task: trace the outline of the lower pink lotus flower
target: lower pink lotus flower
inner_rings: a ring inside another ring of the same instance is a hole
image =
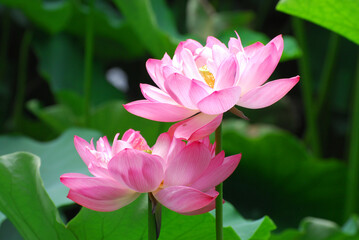
[[[79,154],[94,177],[76,173],[63,174],[60,179],[63,184],[70,188],[68,198],[85,207],[98,211],[113,211],[127,205],[133,201],[142,193],[151,192],[158,202],[170,209],[179,213],[189,215],[205,213],[215,208],[215,199],[219,193],[213,188],[225,180],[236,168],[241,158],[241,154],[225,157],[223,151],[215,156],[214,149],[208,138],[198,141],[186,143],[179,139],[173,138],[167,133],[161,134],[152,148],[148,146],[144,138],[137,132],[133,130],[128,130],[119,141],[117,134],[111,147],[106,137],[100,138],[95,147],[93,142],[89,143],[79,137],[75,136],[74,143]]]
[[[200,139],[212,133],[221,123],[223,113],[236,106],[253,109],[263,108],[271,105],[281,99],[299,80],[299,76],[276,80],[265,83],[274,71],[281,57],[283,49],[283,40],[281,34],[272,40],[266,45],[258,42],[246,47],[242,46],[240,38],[231,38],[227,46],[214,37],[208,37],[205,47],[191,38],[179,44],[172,59],[166,54],[161,60],[149,59],[146,64],[147,70],[157,87],[146,84],[140,84],[143,95],[146,99],[129,103],[123,106],[131,113],[154,121],[171,122],[186,120],[175,125],[171,130],[175,137],[190,140]]]

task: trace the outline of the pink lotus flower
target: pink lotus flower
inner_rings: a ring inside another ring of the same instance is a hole
[[[129,103],[123,106],[131,113],[154,121],[173,122],[187,119],[177,124],[170,130],[175,137],[190,140],[200,139],[212,133],[221,123],[223,113],[237,105],[243,107],[253,109],[263,108],[271,105],[281,99],[299,80],[299,76],[271,81],[265,84],[279,62],[283,49],[283,40],[281,35],[277,36],[265,46],[259,42],[243,48],[238,34],[238,39],[231,38],[229,42],[228,47],[214,37],[208,37],[204,47],[196,41],[190,39],[179,44],[172,60],[166,53],[161,60],[149,59],[146,64],[147,70],[152,79],[159,88],[146,84],[141,84],[141,90],[146,100],[140,100]]]
[[[207,137],[203,140],[186,143],[176,138],[171,138],[168,133],[161,134],[153,148],[149,147],[143,137],[137,132],[129,129],[123,136],[121,140],[117,140],[119,135],[117,134],[111,147],[106,137],[100,138],[95,149],[93,142],[89,143],[79,137],[75,136],[74,143],[79,154],[94,177],[76,173],[63,174],[60,179],[63,184],[70,188],[68,198],[85,207],[98,211],[114,211],[132,202],[142,193],[152,192],[156,200],[166,207],[179,213],[188,215],[205,213],[215,208],[215,199],[219,193],[214,190],[214,187],[225,180],[236,168],[241,158],[241,154],[225,157],[223,151],[215,156],[214,148]]]

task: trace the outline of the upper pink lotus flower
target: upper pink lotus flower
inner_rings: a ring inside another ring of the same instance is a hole
[[[90,144],[80,137],[75,136],[75,146],[79,154],[86,164],[93,177],[77,173],[71,173],[63,174],[60,179],[63,184],[70,188],[68,198],[85,207],[98,211],[114,211],[132,202],[142,193],[151,192],[158,202],[170,209],[179,213],[191,215],[205,213],[215,208],[215,199],[219,193],[214,190],[214,187],[225,180],[236,168],[241,158],[241,153],[225,158],[223,151],[215,156],[214,147],[209,141],[209,137],[203,140],[186,143],[179,139],[173,138],[167,133],[161,134],[153,148],[149,147],[143,137],[137,132],[129,129],[119,141],[117,134],[111,147],[106,137],[100,138],[95,149],[92,140]]]
[[[283,51],[283,40],[281,34],[264,46],[260,41],[244,48],[239,38],[231,38],[227,46],[214,37],[208,37],[204,47],[195,40],[189,39],[179,44],[172,60],[166,53],[161,60],[149,59],[146,64],[147,70],[152,79],[159,88],[146,84],[141,84],[141,90],[146,100],[140,100],[129,103],[123,106],[131,113],[155,121],[170,122],[179,121],[188,118],[185,122],[178,123],[171,129],[175,137],[191,140],[199,139],[213,132],[221,122],[223,113],[237,105],[242,107],[254,109],[267,107],[281,99],[299,80],[299,76],[271,81],[264,84],[272,74],[280,59]]]

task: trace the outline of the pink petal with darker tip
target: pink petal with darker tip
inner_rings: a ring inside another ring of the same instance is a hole
[[[190,118],[172,125],[168,131],[170,135],[180,139],[184,139],[190,141],[195,141],[200,139],[213,133],[220,124],[222,120],[222,114],[216,115],[211,115],[200,113]]]
[[[234,155],[224,158],[224,152],[217,155],[211,162],[209,166],[199,179],[190,186],[194,188],[198,189],[202,191],[207,191],[212,188],[216,186],[228,178],[234,171],[238,165],[241,158],[241,154]]]
[[[298,76],[287,79],[282,79],[276,80],[269,82],[264,85],[251,90],[242,96],[237,103],[237,105],[247,108],[254,109],[264,108],[273,104],[279,100],[283,97],[296,85],[299,80],[299,76]]]
[[[129,129],[124,133],[122,137],[122,141],[125,141],[130,144],[132,148],[137,150],[144,151],[150,150],[150,148],[147,143],[145,139],[142,136],[139,131],[136,131],[132,129]]]
[[[85,163],[87,165],[89,165],[92,161],[96,161],[96,157],[92,154],[90,150],[94,150],[94,148],[85,140],[80,137],[76,136],[74,136],[74,144],[77,151],[81,158]]]
[[[71,190],[70,190],[68,195],[67,197],[78,204],[95,211],[106,212],[114,211],[127,205],[134,201],[140,194],[135,192],[134,193],[130,195],[126,195],[125,197],[121,198],[113,199],[99,200],[87,197],[75,191]]]
[[[234,56],[231,56],[222,62],[216,74],[214,88],[214,90],[219,90],[232,87],[237,80],[239,76],[239,66],[237,60]]]
[[[140,84],[140,88],[143,95],[146,99],[152,102],[159,102],[172,104],[176,104],[176,102],[165,92],[160,89],[155,87],[148,84]]]
[[[221,47],[222,48],[227,49],[226,45],[221,42],[221,41],[216,38],[212,36],[208,36],[206,42],[206,47],[212,48],[215,45],[217,45]]]
[[[240,77],[238,83],[240,87],[241,85],[242,94],[244,94],[252,89],[261,85],[268,80],[271,75],[275,69],[279,61],[277,54],[277,50],[275,45],[272,43],[265,46],[259,49],[254,56],[250,59]]]
[[[199,84],[194,80],[192,80],[180,74],[175,73],[169,76],[165,84],[165,88],[172,98],[179,104],[191,109],[198,110],[196,104],[201,100],[208,95],[207,91]]]
[[[177,121],[182,120],[191,116],[198,112],[198,110],[193,110],[185,108],[179,105],[168,104],[168,103],[151,102],[147,100],[139,100],[124,105],[124,108],[129,112],[135,115],[152,120],[156,121],[167,122],[173,122]]]
[[[184,148],[175,156],[171,159],[167,159],[167,166],[163,183],[165,187],[169,186],[188,185],[197,180],[201,175],[203,171],[207,169],[211,159],[211,154],[208,148],[203,144],[199,142],[193,142]]]
[[[152,154],[160,156],[161,158],[165,160],[167,155],[168,155],[171,144],[171,139],[170,135],[166,132],[167,133],[163,133],[158,137],[156,142],[152,149]]]
[[[146,67],[147,71],[151,78],[159,88],[163,89],[164,83],[164,79],[160,71],[160,68],[162,64],[162,61],[157,59],[148,59],[146,63]]]
[[[212,202],[218,195],[218,193],[212,195],[201,192],[196,189],[184,186],[175,186],[171,187],[165,188],[155,193],[154,192],[154,197],[163,205],[173,211],[180,213],[192,212],[202,208],[206,206]]]
[[[109,174],[110,174],[112,178],[124,185],[137,192],[149,192],[153,191],[157,189],[161,183],[163,179],[164,175],[161,157],[140,151],[132,149],[125,149],[111,159],[108,165]]]
[[[183,49],[180,55],[183,61],[183,74],[189,78],[192,79],[200,80],[201,78],[201,76],[199,72],[196,64],[194,60],[194,57],[190,50],[186,49]]]
[[[129,194],[133,194],[133,191],[113,180],[109,178],[90,177],[86,175],[78,173],[69,173],[61,175],[60,180],[63,184],[72,190],[80,194],[89,198],[100,200],[117,199],[125,196]]]
[[[244,50],[246,57],[250,58],[253,57],[260,48],[264,47],[264,46],[261,42],[257,42],[255,43],[250,45],[244,48]]]
[[[216,115],[221,114],[227,111],[234,106],[236,102],[238,102],[239,98],[241,94],[241,88],[239,87],[231,87],[229,88],[224,89],[216,91],[215,91],[211,94],[200,101],[197,105],[200,110],[204,113],[213,115],[216,114]]]
[[[214,198],[209,204],[199,209],[194,211],[181,213],[181,214],[186,215],[197,215],[201,214],[206,213],[215,209],[216,205],[216,198]],[[218,192],[213,188],[207,192],[205,192],[206,194],[214,196],[217,196]]]

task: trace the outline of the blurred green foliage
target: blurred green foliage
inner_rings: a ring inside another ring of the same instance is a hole
[[[223,145],[227,155],[242,153],[243,157],[237,171],[225,182],[224,198],[234,205],[225,203],[225,235],[227,239],[258,240],[320,240],[359,239],[359,223],[355,215],[348,220],[343,213],[348,166],[343,160],[347,158],[350,111],[356,56],[358,40],[359,1],[281,0],[277,6],[278,10],[307,20],[330,30],[308,23],[303,24],[308,49],[302,48],[293,35],[290,16],[274,11],[277,1],[257,0],[251,1],[183,0],[94,0],[93,10],[87,0],[0,0],[0,102],[0,130],[0,204],[0,210],[8,219],[0,212],[0,238],[11,240],[20,239],[76,239],[119,239],[144,239],[146,234],[146,199],[142,197],[127,207],[111,213],[99,213],[83,208],[76,217],[77,209],[66,197],[67,189],[59,182],[59,176],[66,172],[88,172],[73,146],[73,134],[89,140],[106,134],[110,139],[118,132],[123,133],[129,128],[138,129],[152,146],[158,135],[168,129],[171,124],[154,122],[134,116],[125,111],[121,104],[140,97],[139,82],[151,83],[145,68],[147,58],[161,58],[166,51],[171,57],[177,45],[183,39],[192,38],[204,44],[207,36],[212,35],[226,42],[238,32],[244,46],[259,41],[265,44],[278,34],[283,34],[285,47],[280,63],[272,78],[280,78],[298,75],[296,61],[304,55],[310,68],[312,93],[313,98],[321,94],[323,74],[329,71],[329,80],[317,120],[323,155],[315,158],[306,139],[306,127],[302,97],[297,86],[287,97],[271,107],[261,110],[243,110],[251,120],[250,124],[231,119],[224,122]],[[164,209],[162,239],[213,239],[214,219],[210,213],[194,217],[183,216]],[[89,17],[93,17],[94,51],[89,122],[85,118],[84,61],[86,28]],[[338,41],[330,71],[326,67],[326,60],[332,46],[329,42],[330,31],[334,31],[344,37]],[[126,74],[121,77],[128,89],[117,89],[109,80],[109,70],[119,68]],[[25,91],[23,96],[16,92],[18,75],[22,71],[19,62],[25,63]],[[25,52],[26,59],[19,58],[25,33],[30,33],[30,47]],[[14,122],[15,107],[22,110],[19,124]],[[14,99],[22,98],[23,102],[15,103]],[[118,226],[118,219],[127,219]],[[278,233],[271,233],[278,226]]]

